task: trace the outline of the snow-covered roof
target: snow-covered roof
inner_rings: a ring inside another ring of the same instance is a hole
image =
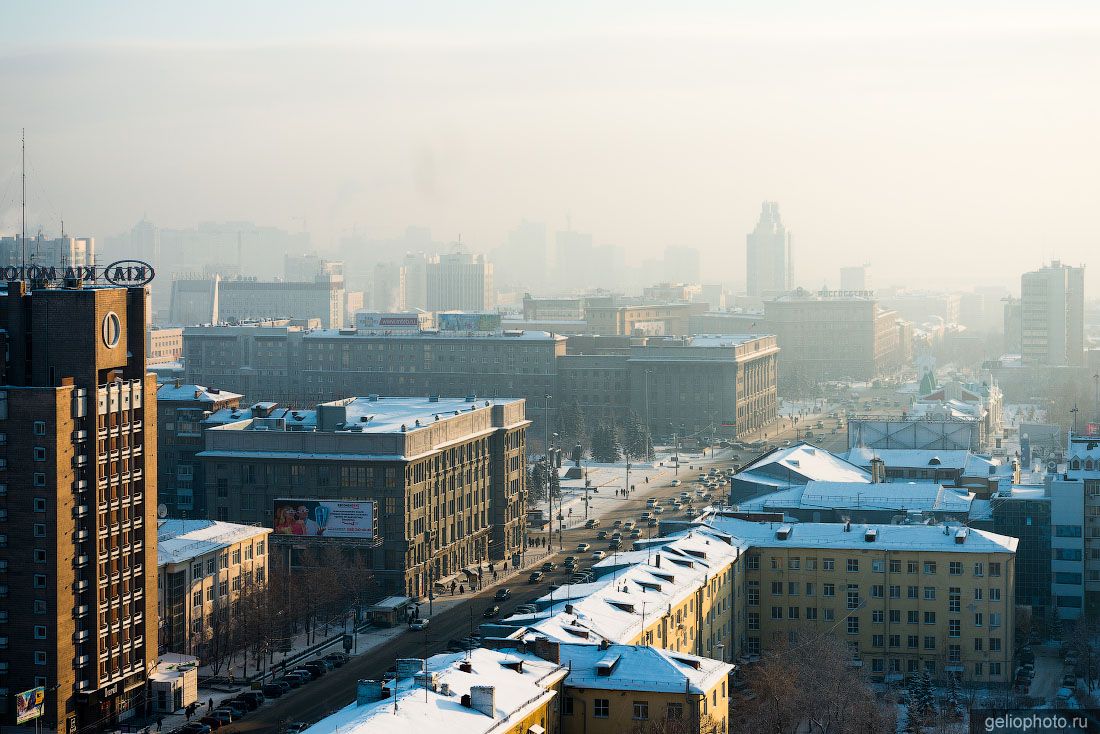
[[[478,648],[469,652],[438,655],[428,658],[425,665],[429,674],[435,674],[435,690],[416,677],[400,677],[386,685],[397,687],[396,700],[391,688],[387,698],[358,705],[354,702],[319,721],[304,731],[308,734],[411,734],[415,732],[445,731],[449,734],[483,734],[492,730],[506,732],[555,696],[554,686],[565,677],[567,671],[559,665],[525,653]],[[461,701],[476,686],[491,686],[494,690],[494,717],[475,708],[463,706]],[[471,670],[467,673],[459,667],[467,659]],[[442,693],[443,683],[449,688],[449,696]]]
[[[812,481],[801,487],[796,487],[738,503],[739,510],[750,512],[779,512],[790,509],[847,509],[952,512],[965,514],[969,509],[974,496],[961,489],[945,488],[936,482],[897,482],[869,484],[856,482],[834,482]]]
[[[195,384],[180,384],[174,383],[159,383],[157,389],[157,400],[162,401],[197,401],[207,403],[213,403],[242,398],[242,395],[227,391]]]
[[[262,538],[272,531],[268,528],[202,519],[187,520],[181,519],[165,519],[158,521],[157,538],[158,565],[183,563],[192,559],[247,540],[251,538]]]
[[[850,530],[846,532],[844,523],[795,523],[787,526],[792,529],[786,539],[779,539],[776,532],[783,523],[754,522],[714,513],[701,518],[705,525],[731,537],[745,547],[781,547],[802,548],[956,552],[965,553],[1015,553],[1018,539],[978,529],[965,529],[964,542],[958,543],[956,537],[958,527],[950,526],[945,534],[944,525],[849,524]],[[865,538],[866,530],[875,529],[875,540],[869,543]]]
[[[776,483],[776,477],[782,478],[789,471],[792,475],[797,474],[809,480],[822,480],[842,482],[870,482],[870,475],[865,469],[827,451],[807,443],[802,442],[795,445],[776,449],[763,455],[743,467],[735,478],[762,483]]]
[[[356,333],[338,329],[312,329],[303,337],[308,339],[325,338],[352,339],[452,339],[486,341],[507,341],[511,342],[519,340],[530,341],[565,341],[566,337],[555,333],[538,330],[511,331],[507,334],[502,331],[484,333],[478,332],[427,330],[422,331],[396,332],[389,334],[367,333]]]
[[[605,690],[706,694],[729,675],[733,667],[718,660],[646,646],[634,645],[611,645],[604,649],[594,645],[562,644],[559,648],[559,662],[569,668],[566,685],[575,687]],[[600,674],[601,666],[607,674]]]
[[[646,549],[615,554],[592,566],[601,577],[582,589],[558,590],[537,600],[541,612],[508,618],[505,623],[528,628],[555,641],[584,644],[596,644],[604,640],[615,643],[629,643],[635,639],[671,605],[676,606],[693,593],[711,577],[736,559],[741,550],[716,534],[702,527],[663,538]],[[577,591],[587,592],[578,596]]]
[[[998,460],[963,449],[878,449],[866,447],[854,447],[848,451],[845,457],[850,463],[865,467],[870,467],[872,458],[880,458],[887,468],[917,468],[961,470],[966,476],[986,476],[996,472],[998,467],[1009,468]]]

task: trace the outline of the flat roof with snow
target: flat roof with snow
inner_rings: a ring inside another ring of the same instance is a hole
[[[262,538],[271,532],[270,528],[202,519],[187,520],[181,519],[158,520],[157,537],[158,566],[188,562],[192,559],[253,538]]]

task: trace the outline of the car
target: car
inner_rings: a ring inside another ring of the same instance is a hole
[[[642,533],[641,529],[635,529],[630,532],[629,537],[631,539],[637,539],[641,537]]]
[[[566,565],[573,563],[575,564],[577,560],[577,557],[573,555],[569,555],[564,559],[563,563]]]
[[[651,497],[646,500],[646,509],[650,509],[654,508],[657,504],[656,498]],[[679,480],[674,480],[677,481]]]
[[[690,497],[690,493],[686,491],[682,491],[679,496],[681,500],[685,500],[689,498]]]
[[[247,705],[234,699],[225,699],[214,710],[228,710],[232,715],[235,720],[244,717],[250,710]]]
[[[260,691],[249,691],[236,696],[233,700],[244,704],[248,711],[253,711],[259,708],[263,703],[265,699]]]
[[[413,619],[409,626],[410,631],[419,631],[427,629],[430,619],[421,617]]]
[[[640,521],[645,521],[649,520],[652,516],[650,512],[643,512],[640,517]]]
[[[207,725],[213,730],[218,730],[223,726],[232,722],[232,716],[226,713],[213,712],[201,718],[200,723]]]
[[[545,576],[544,572],[538,571],[534,571],[529,575],[528,582],[530,584],[534,584],[540,582]]]
[[[597,533],[596,538],[598,540],[605,540],[608,536],[608,531],[602,530]]]
[[[541,566],[541,570],[548,573],[555,569],[555,564],[551,561],[545,561]]]
[[[196,721],[185,724],[184,726],[177,730],[181,734],[210,734],[212,728],[208,725]]]
[[[495,605],[494,605],[487,608],[483,613],[483,618],[490,619],[494,618],[498,616],[500,612],[500,607]]]
[[[613,540],[608,545],[608,550],[613,551],[619,551],[622,547],[622,540]]]
[[[612,527],[617,529],[622,527],[623,523],[623,519],[617,519],[613,522]]]
[[[577,544],[576,550],[579,552],[587,552],[591,547],[589,543],[585,542],[582,542]]]
[[[671,483],[672,488],[673,487],[678,487],[682,485],[682,484],[681,480],[677,479],[673,479]]]
[[[500,588],[495,592],[494,597],[494,601],[505,601],[511,597],[511,592],[509,588]]]
[[[591,559],[598,561],[603,559],[607,554],[603,551],[597,550],[591,554]]]
[[[658,527],[659,523],[657,519],[653,518],[654,519],[650,519],[647,523],[647,527],[649,528],[653,528]]]
[[[654,509],[654,514],[660,515],[661,514],[665,511],[663,506],[656,506]]]
[[[303,685],[310,677],[303,675],[293,675],[287,674],[276,680],[275,683],[284,683],[290,686],[291,689],[295,689]]]
[[[323,659],[329,660],[333,661],[336,667],[341,667],[349,661],[349,656],[342,652],[332,652],[325,655]]]
[[[537,607],[531,604],[523,604],[516,607],[515,613],[520,614],[528,614],[533,613],[537,611]]]
[[[593,518],[586,521],[585,527],[590,528],[595,528],[600,526],[601,522],[598,518]]]
[[[241,709],[222,705],[215,708],[211,714],[212,715],[221,715],[227,720],[226,723],[231,723],[238,720],[243,717],[245,712]]]
[[[699,474],[697,478],[699,482],[702,482],[706,480],[707,476],[706,474]]]
[[[303,678],[304,681],[307,682],[318,679],[324,674],[315,669],[307,667],[303,665],[293,669],[287,674],[289,675],[296,674]]]
[[[615,540],[619,540],[623,537],[621,532],[616,532],[611,535],[611,536],[610,540],[614,541]]]
[[[323,677],[329,670],[328,666],[320,661],[312,661],[304,664],[300,667],[311,672],[316,673],[317,678]]]
[[[283,682],[272,682],[264,685],[261,689],[262,693],[267,697],[278,698],[291,690],[291,686],[287,683]]]

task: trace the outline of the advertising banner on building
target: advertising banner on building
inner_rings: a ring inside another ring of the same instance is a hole
[[[375,534],[374,527],[375,509],[373,501],[348,501],[288,498],[274,500],[274,534],[313,537],[372,539]]]
[[[437,325],[440,331],[462,331],[485,332],[495,332],[501,330],[501,315],[494,313],[450,312],[443,312],[436,315]]]
[[[427,313],[411,312],[384,313],[380,312],[360,311],[355,314],[355,321],[356,329],[362,331],[417,332],[430,326],[430,317]]]
[[[44,711],[45,687],[38,687],[16,694],[16,724],[18,725],[37,718],[43,715]]]

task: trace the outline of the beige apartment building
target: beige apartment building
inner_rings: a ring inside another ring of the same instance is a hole
[[[708,518],[708,525],[734,536],[745,547],[744,652],[755,655],[780,642],[795,642],[800,635],[832,632],[848,642],[855,664],[867,666],[874,677],[897,681],[907,674],[926,671],[941,680],[951,675],[980,684],[1006,683],[1012,679],[1016,539],[966,527],[931,525],[861,525],[837,523],[756,523],[725,517]]]
[[[173,652],[204,657],[204,639],[215,614],[223,613],[252,588],[267,583],[267,569],[269,528],[200,519],[194,520],[169,519],[158,522],[158,569],[159,653]]]

